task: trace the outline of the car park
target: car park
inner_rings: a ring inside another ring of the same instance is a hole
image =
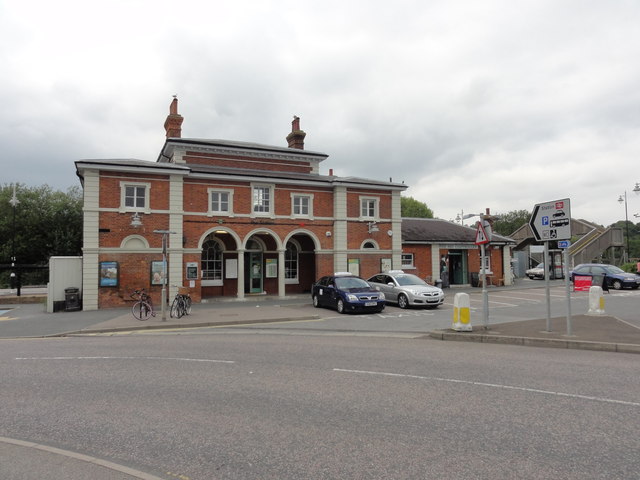
[[[325,276],[320,279],[312,285],[312,298],[314,307],[328,307],[336,309],[340,313],[365,312],[380,312],[384,310],[385,306],[385,295],[381,292],[373,287],[366,281],[359,277],[346,272],[338,272],[333,275]]]
[[[640,285],[640,275],[625,272],[620,268],[616,266],[607,264],[580,264],[573,269],[570,273],[570,278],[573,283],[576,276],[591,276],[593,285],[603,283],[605,287],[619,290],[623,288],[630,288],[637,289]]]
[[[387,303],[393,303],[404,309],[410,306],[424,306],[437,307],[443,303],[445,296],[442,289],[431,285],[415,275],[406,273],[401,270],[394,270],[384,273],[380,273],[368,279],[369,283],[384,294]]]
[[[533,279],[544,279],[545,276],[544,271],[544,265],[543,263],[539,263],[536,267],[526,270],[525,274],[528,278]]]

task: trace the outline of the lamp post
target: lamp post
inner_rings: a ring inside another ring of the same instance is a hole
[[[21,293],[20,290],[19,280],[16,276],[16,272],[14,271],[16,264],[15,238],[16,236],[16,206],[20,203],[16,195],[16,184],[13,184],[13,193],[12,197],[9,202],[12,207],[13,211],[13,226],[12,243],[11,264],[12,270],[10,274],[11,279],[13,284],[15,283],[17,290],[16,295],[20,296]]]
[[[624,196],[620,195],[618,200],[619,204],[624,202],[625,210],[625,215],[626,237],[626,251],[623,257],[623,263],[627,263],[629,258],[629,223],[628,218],[627,197],[627,193],[625,189]],[[640,192],[640,186],[636,183],[636,187]]]
[[[161,307],[162,321],[166,321],[166,305],[168,304],[167,289],[168,278],[167,267],[167,258],[168,236],[170,234],[174,234],[177,232],[166,230],[154,230],[153,232],[158,234],[162,234],[162,242],[163,264],[163,280],[161,294]]]

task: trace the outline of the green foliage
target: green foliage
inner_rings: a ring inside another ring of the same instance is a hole
[[[531,212],[524,210],[515,210],[500,215],[500,219],[496,220],[493,225],[494,232],[504,236],[509,236],[524,225],[528,224],[531,217]]]
[[[22,184],[16,184],[16,196],[19,202],[15,208],[15,231],[14,227],[14,210],[10,202],[13,195],[13,185],[4,184],[0,189],[0,259],[0,263],[9,264],[15,248],[16,263],[21,264],[29,264],[46,265],[51,256],[75,256],[81,254],[82,242],[82,190],[78,186],[70,188],[67,192],[55,191],[48,186],[28,187]]]
[[[432,210],[424,203],[417,200],[411,197],[401,197],[401,216],[408,218],[434,218],[434,214]]]
[[[630,221],[628,223],[623,220],[621,220],[611,225],[611,227],[616,227],[622,229],[625,247],[627,246],[627,232],[629,237],[628,246],[629,244],[629,259],[640,259],[640,223],[635,224]],[[635,274],[635,262],[633,265],[634,270],[632,270]]]

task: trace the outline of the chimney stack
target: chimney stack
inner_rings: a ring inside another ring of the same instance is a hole
[[[300,118],[294,115],[292,123],[292,130],[290,134],[286,138],[288,142],[288,148],[294,148],[304,150],[304,139],[306,135],[305,131],[300,130]]]
[[[178,114],[178,103],[177,96],[173,95],[173,100],[170,106],[170,112],[165,121],[164,126],[166,133],[166,138],[181,138],[181,126],[183,121],[183,117]]]

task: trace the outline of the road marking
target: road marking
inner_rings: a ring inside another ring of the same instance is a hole
[[[334,368],[333,371],[337,372],[363,374],[404,378],[463,384],[521,391],[534,393],[594,401],[604,403],[608,403],[640,407],[640,403],[599,397],[550,391],[532,388],[498,384],[471,381],[448,378],[432,377],[384,372],[358,370],[342,369]]]
[[[79,356],[75,357],[18,357],[14,360],[137,360],[141,359],[146,360],[162,360],[179,361],[192,362],[215,363],[221,363],[234,364],[235,361],[207,359],[184,358],[176,357],[166,357],[126,356],[119,357],[109,356]]]

